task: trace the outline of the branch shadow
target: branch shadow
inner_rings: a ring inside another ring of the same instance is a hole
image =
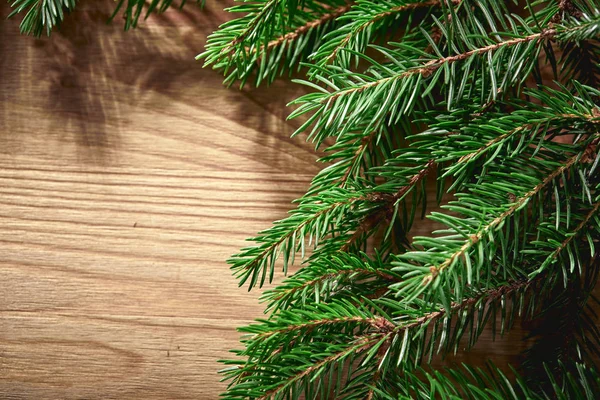
[[[24,135],[42,142],[50,139],[76,147],[78,162],[105,165],[113,163],[112,155],[119,147],[123,129],[128,129],[128,114],[140,106],[167,111],[170,102],[183,102],[232,120],[253,132],[243,131],[243,135],[251,135],[257,146],[251,157],[262,156],[265,144],[272,153],[266,162],[271,168],[284,168],[284,160],[278,156],[281,142],[286,142],[301,150],[303,160],[314,163],[314,152],[299,139],[289,139],[295,125],[286,121],[289,110],[284,106],[297,92],[297,86],[285,81],[276,82],[277,97],[262,88],[240,91],[223,87],[218,72],[205,68],[194,58],[204,47],[206,36],[231,16],[221,10],[232,2],[217,1],[201,9],[191,3],[181,10],[171,9],[165,13],[151,16],[134,30],[123,32],[123,24],[118,18],[109,25],[107,21],[114,8],[113,2],[106,1],[90,5],[80,4],[49,37],[37,39],[20,35],[18,31],[18,19],[5,21],[10,9],[5,3],[0,8],[0,32],[3,37],[0,44],[2,74],[0,78],[0,115],[6,116],[0,124],[4,151],[17,152],[24,146]],[[229,107],[225,110],[209,96],[226,97]],[[11,53],[5,48],[10,44]]]

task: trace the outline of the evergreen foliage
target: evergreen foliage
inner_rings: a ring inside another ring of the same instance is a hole
[[[65,14],[73,11],[77,4],[77,0],[8,0],[11,4],[13,11],[9,14],[8,18],[14,17],[15,15],[24,14],[20,24],[20,29],[21,33],[38,37],[42,35],[45,31],[49,37],[53,28],[59,26],[65,17]],[[109,21],[112,21],[122,9],[123,14],[125,30],[136,27],[141,15],[145,19],[153,12],[161,13],[167,10],[172,4],[173,0],[150,0],[147,5],[145,0],[115,0],[116,6],[114,13],[111,15]],[[184,6],[187,0],[181,0],[180,8]],[[196,0],[197,3],[202,5],[205,0]]]
[[[597,398],[600,386],[596,363],[600,354],[600,335],[590,303],[600,264],[600,91],[595,87],[600,69],[600,3],[596,0],[544,0],[508,3],[495,0],[397,0],[317,1],[255,0],[230,9],[245,15],[226,23],[209,38],[206,51],[198,57],[224,73],[226,84],[268,84],[284,73],[302,71],[306,78],[295,81],[306,86],[308,93],[293,101],[290,117],[302,120],[297,132],[327,152],[321,161],[327,164],[289,215],[252,239],[255,243],[229,259],[234,273],[249,290],[272,283],[280,269],[285,276],[293,263],[301,264],[291,276],[262,294],[268,316],[241,330],[245,335],[236,359],[226,361],[227,399],[405,399]],[[534,343],[523,355],[523,365],[434,370],[432,358],[469,350],[485,330],[502,336],[517,320],[535,324],[530,333]],[[425,216],[440,228],[426,236],[414,236],[410,228]],[[426,209],[432,186],[441,211]]]
[[[597,85],[600,69],[600,0],[325,0],[249,0],[229,9],[243,15],[226,23],[209,38],[202,60],[224,74],[226,84],[268,84],[283,74],[303,72],[307,93],[292,102],[291,117],[302,121],[297,133],[325,150],[324,167],[290,215],[257,235],[249,246],[228,260],[237,279],[249,289],[266,286],[298,264],[293,274],[263,293],[267,317],[239,330],[246,336],[223,372],[229,384],[224,399],[522,399],[596,399],[600,390],[597,362],[600,356],[600,336],[592,306],[600,265],[600,95]],[[434,369],[432,359],[472,348],[485,330],[501,336],[519,320],[532,324],[533,345],[523,355],[523,365]],[[15,13],[28,10],[20,29],[38,35],[62,20],[62,9],[73,9],[75,1],[15,0]],[[126,7],[126,27],[135,26],[142,10],[139,0],[119,0],[118,7]],[[415,236],[411,227],[426,217],[439,227],[428,236]],[[148,12],[168,8],[171,0],[152,0]],[[441,211],[427,209],[432,200],[441,206]]]

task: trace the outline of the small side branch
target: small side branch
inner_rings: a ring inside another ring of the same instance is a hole
[[[292,41],[314,28],[322,25],[330,21],[335,19],[349,11],[354,3],[349,3],[349,4],[339,7],[315,20],[310,21],[303,25],[288,33],[268,42],[266,48],[269,49],[276,47],[287,41]],[[264,49],[264,45],[261,49]]]
[[[491,221],[476,233],[470,236],[460,249],[454,253],[443,262],[437,266],[430,267],[430,274],[426,275],[423,280],[423,284],[429,284],[441,272],[453,264],[456,259],[462,256],[475,245],[493,229],[498,226],[522,207],[534,196],[538,194],[539,192],[556,178],[562,174],[580,160],[581,155],[577,154],[569,159],[564,165],[554,171],[531,190],[516,200],[512,206]]]
[[[407,183],[394,194],[390,195],[383,193],[373,193],[368,196],[370,201],[384,202],[384,204],[373,213],[363,218],[359,226],[350,238],[346,242],[340,250],[343,251],[347,251],[352,244],[364,233],[367,232],[379,223],[384,218],[389,214],[388,210],[395,205],[396,202],[400,200],[429,174],[433,168],[437,165],[435,160],[429,160],[420,171],[411,177]]]
[[[412,11],[421,8],[438,7],[442,4],[440,0],[430,0],[428,1],[411,3],[391,8],[387,11],[376,14],[368,21],[358,27],[359,28],[354,29],[345,36],[335,48],[329,56],[325,59],[325,63],[328,63],[334,59],[342,49],[346,47],[352,38],[358,35],[370,26],[383,19],[395,14],[398,14],[407,11]],[[452,4],[458,4],[463,0],[452,0]]]
[[[555,29],[546,29],[539,33],[533,34],[520,38],[513,39],[497,43],[456,55],[432,60],[417,68],[412,68],[393,76],[381,79],[356,87],[336,92],[329,96],[323,98],[320,103],[326,103],[334,100],[339,97],[348,95],[352,93],[359,93],[386,82],[403,79],[413,75],[419,74],[424,77],[429,77],[438,69],[444,65],[453,63],[467,59],[473,56],[492,52],[504,47],[509,47],[534,41],[552,38],[558,33]]]

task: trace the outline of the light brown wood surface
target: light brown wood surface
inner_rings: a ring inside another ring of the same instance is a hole
[[[239,289],[224,260],[245,244],[243,240],[285,215],[292,200],[302,194],[318,167],[314,150],[300,139],[289,139],[295,123],[286,121],[285,103],[297,96],[298,88],[282,80],[269,89],[239,91],[222,87],[221,76],[193,59],[203,48],[206,35],[225,20],[224,3],[209,3],[203,12],[189,4],[182,13],[172,9],[160,17],[153,16],[134,31],[123,33],[121,21],[105,25],[113,3],[82,2],[60,32],[39,40],[18,35],[18,21],[5,21],[9,9],[3,2],[0,18],[0,337],[0,399],[87,399],[128,398],[151,399],[215,399],[225,386],[219,382],[217,359],[227,357],[227,350],[238,347],[239,334],[234,329],[262,315],[257,293]],[[503,355],[516,345],[506,340],[492,351]],[[489,339],[471,357],[481,358],[481,351],[490,351]]]
[[[0,399],[77,398],[182,398],[213,399],[225,388],[218,381],[218,359],[228,356],[227,350],[238,346],[239,335],[234,329],[261,315],[258,294],[239,289],[224,260],[245,244],[243,240],[286,214],[292,200],[300,195],[317,169],[312,148],[299,140],[289,140],[293,125],[285,122],[284,103],[294,97],[292,84],[277,84],[277,97],[260,90],[242,92],[221,86],[222,77],[193,59],[203,48],[206,35],[224,21],[223,3],[211,3],[203,13],[190,4],[181,12],[173,10],[142,23],[138,30],[123,33],[121,20],[108,27],[105,22],[113,6],[110,1],[103,6],[82,2],[60,33],[38,40],[18,35],[18,22],[5,20],[9,8],[2,4],[0,55]]]

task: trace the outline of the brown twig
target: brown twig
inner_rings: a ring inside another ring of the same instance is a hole
[[[278,295],[272,297],[272,301],[276,301],[280,300],[286,296],[291,294],[302,290],[307,287],[309,287],[327,280],[336,278],[340,278],[345,275],[349,275],[357,273],[363,273],[375,275],[389,281],[394,281],[397,279],[395,277],[382,271],[374,269],[373,270],[369,269],[361,268],[359,269],[346,269],[322,275],[318,278],[305,282],[298,286],[291,288],[290,289],[277,294]]]
[[[266,46],[262,45],[258,51],[262,51],[266,48],[267,50],[277,46],[286,41],[294,40],[299,36],[310,30],[342,15],[350,10],[354,3],[355,2],[350,2],[345,5],[332,10],[332,11],[323,15],[317,19],[306,23],[290,32],[268,42]],[[229,55],[235,50],[235,46],[243,42],[250,31],[256,24],[258,17],[258,15],[241,34],[230,42],[220,53]],[[250,48],[246,46],[246,52],[250,52]],[[266,7],[260,12],[262,13],[267,7]]]
[[[391,15],[406,11],[410,11],[421,8],[432,7],[436,7],[441,5],[441,0],[430,0],[423,2],[417,2],[399,6],[391,8],[390,10],[375,15],[366,23],[362,25],[357,29],[352,31],[346,35],[329,56],[325,59],[325,63],[328,63],[336,57],[340,50],[344,48],[352,38],[355,35],[361,32],[369,26],[373,25],[376,22]],[[462,0],[452,0],[451,2],[458,5]]]
[[[280,385],[270,390],[257,400],[266,400],[271,398],[275,394],[297,381],[308,375],[314,371],[328,364],[346,356],[353,352],[360,353],[378,342],[383,334],[378,334],[367,337],[363,337],[353,345],[336,354],[327,357],[296,375],[287,380]]]
[[[401,199],[413,188],[427,176],[436,164],[434,160],[429,160],[420,171],[411,177],[407,183],[399,189],[396,193],[392,195],[385,193],[373,193],[368,196],[368,200],[376,202],[384,202],[385,204],[377,209],[375,213],[366,216],[362,221],[351,237],[345,243],[340,250],[343,251],[347,251],[352,244],[364,233],[370,230],[384,218],[388,217],[390,208],[395,204],[395,202]]]
[[[551,259],[556,258],[557,255],[566,248],[569,244],[577,235],[590,221],[600,210],[600,201],[595,203],[591,210],[588,213],[581,222],[569,236],[549,255],[547,259]]]
[[[472,234],[459,250],[454,253],[445,261],[439,265],[430,267],[430,273],[423,278],[423,285],[426,285],[433,281],[441,272],[453,264],[456,259],[465,255],[465,253],[482,239],[489,231],[502,223],[506,219],[522,207],[535,195],[556,178],[580,160],[580,153],[571,158],[563,165],[548,176],[531,190],[521,197],[516,200],[511,207],[495,218],[475,234]]]
[[[354,87],[346,90],[340,91],[322,99],[320,103],[329,102],[338,98],[355,92],[360,93],[370,88],[378,85],[384,82],[405,78],[416,74],[420,74],[424,77],[428,77],[434,72],[445,64],[449,64],[466,59],[474,55],[483,54],[494,51],[502,47],[507,46],[507,47],[542,39],[550,38],[556,35],[557,31],[554,29],[546,29],[541,32],[521,38],[513,39],[476,49],[456,55],[432,60],[426,63],[421,67],[407,70],[397,75],[377,80],[358,87]]]
[[[349,168],[345,172],[340,181],[339,187],[343,187],[344,186],[350,175],[351,170],[354,163],[361,157],[364,152],[372,142],[375,137],[376,137],[377,131],[373,131],[368,135],[361,139],[361,143],[355,152],[351,159]]]
[[[350,317],[342,317],[327,319],[316,320],[301,324],[287,326],[284,328],[274,330],[258,334],[254,338],[258,339],[265,338],[281,333],[284,333],[306,329],[310,330],[320,326],[346,323],[351,322],[355,322],[367,324],[379,331],[383,330],[387,331],[396,327],[395,325],[383,317],[367,318],[356,316],[352,316]]]
[[[343,6],[342,6],[335,9],[331,12],[323,15],[319,18],[315,20],[310,21],[294,30],[283,35],[276,39],[272,40],[267,44],[266,48],[270,49],[279,45],[286,41],[290,41],[294,40],[299,36],[316,27],[322,25],[331,20],[335,19],[349,11],[354,3],[349,3]],[[260,49],[263,50],[264,46]]]

